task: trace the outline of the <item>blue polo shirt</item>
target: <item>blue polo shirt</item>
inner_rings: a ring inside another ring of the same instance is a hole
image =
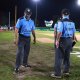
[[[73,37],[73,35],[75,32],[76,31],[75,27],[75,23],[71,21],[59,21],[58,23],[57,32],[61,32],[62,33],[61,37]],[[65,19],[65,18],[64,17],[64,19]]]
[[[20,27],[21,27],[21,31],[20,31],[20,34],[24,35],[24,36],[30,36],[32,31],[32,30],[35,30],[35,25],[34,25],[34,21],[30,19],[30,20],[27,20],[25,17],[19,18],[16,24],[16,27],[17,29],[20,29]],[[22,26],[22,27],[21,27]]]

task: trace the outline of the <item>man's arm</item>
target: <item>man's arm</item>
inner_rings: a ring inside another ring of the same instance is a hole
[[[76,41],[77,43],[77,39],[74,33],[73,37],[73,41]]]
[[[61,38],[62,32],[59,32],[57,33],[56,44],[57,49],[59,46],[60,36]]]
[[[54,28],[54,44],[56,44],[57,32],[57,26],[58,28],[57,23],[55,23]]]
[[[62,22],[58,22],[57,33],[56,42],[56,46],[58,49],[59,45],[60,37],[61,37],[63,29],[63,23]]]
[[[15,28],[15,37],[14,42],[17,46],[18,42],[18,30],[19,29]]]
[[[60,38],[62,34],[62,32],[58,32],[57,35],[57,39],[55,40],[60,41]]]
[[[57,32],[55,28],[54,29],[54,38],[56,42],[56,40]]]
[[[21,23],[19,18],[15,26],[15,37],[14,42],[17,46],[18,42],[18,32],[20,28],[21,24]]]
[[[74,29],[73,33],[74,31],[73,37],[73,41],[77,42],[77,39],[75,33],[76,31],[75,26],[75,22],[74,24]]]
[[[36,39],[35,30],[32,30],[32,34],[34,39],[33,38],[34,44],[36,43]]]

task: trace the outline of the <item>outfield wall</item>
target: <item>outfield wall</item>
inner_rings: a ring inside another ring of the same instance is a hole
[[[41,30],[45,31],[49,30],[50,31],[54,31],[54,28],[48,27],[36,27],[37,30]],[[80,29],[76,29],[76,31],[80,32]]]

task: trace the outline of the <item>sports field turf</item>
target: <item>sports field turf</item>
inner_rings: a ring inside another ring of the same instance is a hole
[[[53,43],[44,43],[37,41],[37,43],[35,44],[34,45],[31,41],[31,49],[29,58],[29,62],[32,66],[33,67],[25,72],[21,73],[17,75],[14,75],[13,73],[15,64],[16,52],[17,47],[13,44],[14,38],[14,34],[13,36],[14,32],[12,31],[6,31],[4,32],[0,32],[0,80],[57,80],[59,79],[52,78],[49,76],[51,71],[53,71],[54,59],[54,55],[55,51],[54,53]],[[80,58],[79,58],[75,55],[71,55],[71,64],[70,73],[71,71],[70,77],[64,77],[63,75],[62,79],[59,80],[80,80]],[[51,36],[53,33],[53,31],[36,31],[37,38],[48,38],[52,40],[53,40],[53,36]],[[80,48],[74,48],[73,52],[74,51],[79,51],[80,53]],[[80,47],[80,41],[78,41],[76,45],[78,47]],[[46,35],[46,34],[50,34],[51,35]],[[76,33],[76,34],[80,34],[80,33]]]

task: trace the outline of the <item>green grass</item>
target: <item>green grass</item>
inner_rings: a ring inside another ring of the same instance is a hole
[[[11,32],[5,31],[7,32],[0,32],[0,43],[8,42],[12,42],[14,38],[14,37],[13,33],[15,32]]]
[[[9,54],[9,50],[4,50],[0,49],[0,80],[15,80],[15,78],[12,71],[13,71],[13,66],[15,58],[15,56],[11,54]]]
[[[8,65],[5,63],[6,64],[1,63],[3,64],[0,63],[0,80],[15,80],[15,78],[12,72],[12,68]]]
[[[27,77],[23,80],[51,80],[52,78],[44,76],[30,76],[28,77]]]
[[[49,75],[52,70],[53,72],[54,58],[54,53],[55,53],[53,48],[53,44],[49,43],[51,44],[36,42],[38,43],[34,44],[31,41],[31,49],[29,58],[29,62],[32,66],[32,70],[31,68],[32,72],[31,75],[27,73],[26,74],[24,78],[20,80],[58,80],[58,79],[51,78]],[[0,80],[19,80],[17,77],[17,75],[13,75],[13,72],[15,64],[16,54],[15,56],[16,52],[16,48],[17,48],[13,43],[13,41],[14,37],[13,32],[9,31],[5,32],[0,32]],[[70,77],[66,78],[68,77],[64,77],[61,79],[60,80],[80,80],[80,58],[76,58],[78,57],[74,55],[71,55],[71,66],[70,70],[71,72]],[[53,37],[45,35],[46,34],[53,34],[53,31],[36,31],[37,36],[38,38],[42,38],[44,37],[52,39]],[[80,49],[76,48],[75,47],[74,51],[80,51]],[[79,42],[75,45],[78,46],[79,46],[80,42]],[[43,33],[44,34],[39,34],[39,33]]]

